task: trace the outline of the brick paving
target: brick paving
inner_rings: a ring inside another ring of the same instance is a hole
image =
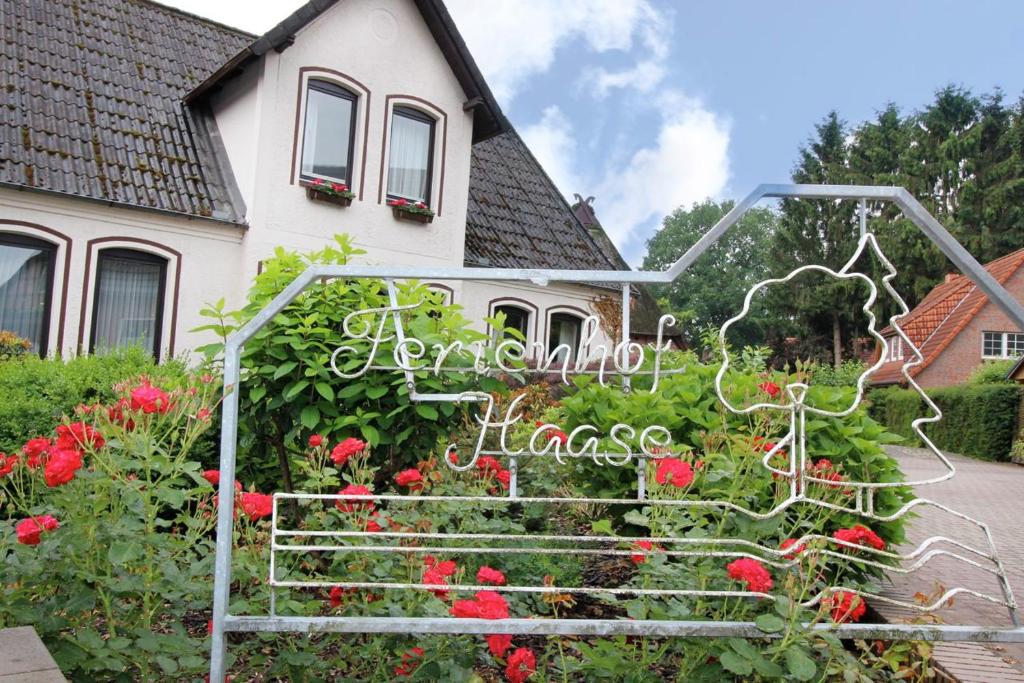
[[[917,487],[918,496],[940,503],[988,525],[1018,603],[1024,595],[1024,534],[1020,529],[1024,516],[1024,467],[1012,464],[987,462],[950,454],[957,471],[953,478],[939,484]],[[944,644],[935,649],[936,662],[963,681],[1024,681],[1024,644],[982,646],[978,645]],[[950,558],[938,557],[909,576],[893,575],[893,587],[888,591],[905,599],[919,591],[930,595],[939,588],[968,587],[992,595],[1002,595],[994,577]],[[909,522],[907,551],[931,536],[947,536],[983,550],[988,548],[983,532],[974,525],[937,508],[919,507],[920,515]],[[1006,609],[970,596],[960,596],[937,613],[943,623],[972,624],[1008,627],[1010,623]],[[944,469],[933,454],[923,449],[890,446],[889,453],[897,458],[907,478],[922,479],[941,474]],[[879,608],[892,622],[906,616],[903,610]],[[997,656],[984,665],[986,648]]]

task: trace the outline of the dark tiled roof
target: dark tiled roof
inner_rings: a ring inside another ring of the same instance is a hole
[[[921,350],[924,360],[922,364],[910,369],[910,376],[915,377],[939,357],[946,348],[988,302],[988,297],[965,275],[955,275],[935,287],[899,324],[914,344]],[[999,284],[1004,284],[1024,263],[1024,248],[986,264],[985,268]],[[903,361],[887,361],[871,378],[872,384],[890,384],[903,382],[902,368],[909,358],[906,353]],[[888,326],[881,334],[888,335],[895,331]]]
[[[253,36],[144,0],[90,0],[86,2],[56,2],[52,0],[1,0],[0,88],[3,93],[4,116],[0,117],[0,183],[58,192],[108,202],[236,221],[241,214],[229,200],[233,179],[224,178],[202,135],[202,112],[183,110],[180,98],[250,41]]]
[[[558,190],[515,131],[511,131],[473,145],[465,251],[465,265],[516,268],[618,270],[618,265],[610,261],[576,217]]]

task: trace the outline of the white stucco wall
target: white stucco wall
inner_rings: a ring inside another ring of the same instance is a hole
[[[47,353],[52,356],[59,352],[66,357],[88,350],[98,250],[109,248],[131,249],[158,255],[167,260],[160,355],[180,355],[195,347],[215,341],[214,335],[188,331],[208,321],[197,315],[203,304],[225,297],[229,310],[241,306],[249,283],[240,279],[242,262],[240,246],[244,232],[243,228],[131,209],[108,207],[97,203],[45,194],[0,189],[0,232],[24,235],[50,242],[57,247]]]
[[[243,244],[248,271],[255,272],[255,264],[279,245],[304,250],[319,247],[335,233],[346,232],[368,253],[366,261],[376,263],[462,266],[472,131],[472,114],[463,110],[465,95],[411,0],[344,0],[297,33],[294,44],[281,53],[272,51],[214,97],[213,109],[245,202],[250,230]],[[310,201],[298,181],[305,83],[310,76],[335,82],[358,94],[351,187],[358,197],[346,208]],[[429,226],[394,219],[381,186],[386,180],[386,133],[390,128],[390,112],[395,104],[418,108],[436,118],[431,206],[438,214]]]

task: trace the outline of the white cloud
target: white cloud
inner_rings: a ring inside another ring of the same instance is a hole
[[[571,196],[571,192],[583,192],[585,183],[575,170],[576,144],[571,125],[569,120],[558,106],[552,105],[544,110],[540,121],[521,130],[520,134],[531,151],[564,195]]]
[[[679,206],[702,200],[707,197],[718,197],[725,188],[730,175],[728,149],[730,136],[729,123],[696,102],[672,93],[670,99],[685,103],[680,109],[668,109],[654,145],[637,150],[621,169],[607,172],[592,192],[598,199],[597,211],[603,227],[615,243],[620,246],[643,236],[637,234],[640,227],[654,219],[659,219]]]
[[[706,108],[700,101],[671,90],[662,93],[654,103],[663,114],[657,137],[651,145],[635,150],[620,159],[606,158],[603,166],[586,175],[581,174],[574,133],[570,121],[557,106],[546,107],[539,122],[522,129],[522,137],[565,196],[594,194],[597,199],[595,208],[605,230],[620,248],[646,236],[639,234],[640,229],[677,208],[710,197],[719,197],[727,185],[730,173],[728,151],[731,124]]]
[[[630,51],[637,37],[647,50],[663,57],[667,52],[667,40],[662,29],[668,23],[646,0],[486,0],[449,0],[446,4],[470,50],[500,102],[507,107],[529,78],[549,70],[559,47],[578,39],[593,52]]]
[[[606,97],[612,89],[631,87],[642,93],[651,92],[664,78],[667,72],[664,64],[656,60],[646,60],[638,63],[632,68],[613,72],[603,68],[592,69],[585,72],[582,81],[581,86],[593,96],[599,99]]]

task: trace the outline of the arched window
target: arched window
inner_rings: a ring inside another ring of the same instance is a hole
[[[521,333],[522,338],[516,340],[527,344],[529,341],[528,333],[530,320],[530,311],[522,307],[508,304],[501,304],[494,307],[493,317],[502,312],[505,316],[504,325],[506,329],[514,329]],[[498,330],[494,330],[494,335],[495,341],[499,343],[503,339],[512,336],[507,334],[499,336]]]
[[[98,353],[130,346],[139,346],[152,352],[159,359],[164,307],[167,262],[164,258],[145,252],[126,249],[104,249],[99,252],[94,290],[90,347],[93,353]]]
[[[564,312],[551,313],[549,323],[547,352],[550,354],[558,345],[568,345],[570,350],[568,355],[570,359],[574,358],[579,345],[583,319],[576,315]],[[561,362],[566,354],[565,349],[561,349],[556,359]]]
[[[354,145],[357,96],[349,90],[330,82],[310,78],[307,84],[301,167],[301,178],[308,180],[320,178],[350,185]]]
[[[435,119],[416,109],[400,106],[395,106],[392,113],[388,167],[387,194],[389,199],[402,199],[430,204],[434,150],[434,139]]]
[[[51,243],[18,234],[0,233],[0,330],[12,332],[32,343],[32,349],[44,356],[47,351],[56,248]]]

